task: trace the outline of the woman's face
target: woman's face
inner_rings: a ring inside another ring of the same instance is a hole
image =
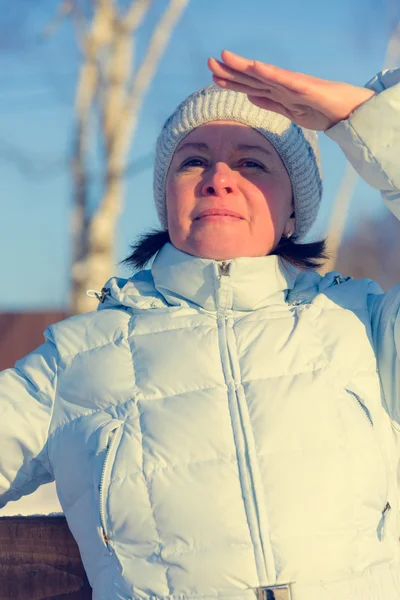
[[[230,121],[215,121],[200,126],[188,134],[177,147],[167,175],[166,194],[169,233],[171,241],[175,247],[191,255],[218,260],[240,257],[264,256],[269,254],[277,245],[282,235],[294,232],[295,224],[293,213],[291,182],[285,167],[277,152],[264,136],[248,126]]]

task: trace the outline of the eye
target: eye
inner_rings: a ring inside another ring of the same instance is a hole
[[[257,161],[250,159],[244,159],[240,164],[240,166],[243,166],[247,168],[252,168],[265,170],[265,166],[261,163]]]
[[[206,162],[205,159],[198,157],[193,157],[186,159],[182,164],[180,168],[182,169],[186,168],[195,167],[199,167],[206,166]]]

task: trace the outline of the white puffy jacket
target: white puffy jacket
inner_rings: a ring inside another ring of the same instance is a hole
[[[47,329],[45,344],[0,375],[0,507],[55,478],[60,502],[79,548],[96,600],[253,600],[257,597],[302,600],[398,600],[400,596],[400,533],[398,480],[400,417],[399,362],[400,340],[400,287],[385,294],[370,280],[345,280],[335,273],[322,277],[313,272],[300,273],[276,256],[234,259],[225,263],[188,256],[168,244],[159,252],[151,271],[143,271],[127,281],[115,278],[106,283],[107,295],[96,312],[70,318]],[[339,143],[361,176],[380,191],[393,212],[400,216],[400,69],[381,74],[368,84],[380,93],[326,133]]]

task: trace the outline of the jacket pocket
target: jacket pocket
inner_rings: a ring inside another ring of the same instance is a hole
[[[98,488],[99,511],[100,527],[103,541],[110,553],[112,553],[110,541],[110,534],[107,522],[107,510],[106,506],[110,482],[111,473],[115,460],[116,454],[123,431],[123,421],[114,419],[107,424],[106,430],[101,433],[106,436],[105,443],[104,458]]]
[[[352,399],[353,403],[358,409],[363,420],[371,433],[372,438],[381,455],[383,466],[384,464],[386,488],[385,495],[386,493],[386,502],[385,506],[382,506],[382,513],[377,526],[377,533],[379,540],[383,542],[386,521],[391,510],[391,505],[388,497],[389,493],[389,471],[386,456],[381,443],[375,429],[369,410],[362,402],[356,393],[346,388],[345,390],[348,396]]]

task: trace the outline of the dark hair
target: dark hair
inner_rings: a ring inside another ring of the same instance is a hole
[[[309,243],[299,244],[289,238],[282,238],[276,248],[271,254],[280,256],[293,265],[305,269],[315,269],[321,267],[323,263],[328,257],[326,250],[326,240],[322,240]],[[132,253],[120,263],[126,266],[131,267],[135,270],[143,269],[146,265],[166,243],[171,241],[168,230],[161,230],[153,229],[141,235],[131,247]]]

